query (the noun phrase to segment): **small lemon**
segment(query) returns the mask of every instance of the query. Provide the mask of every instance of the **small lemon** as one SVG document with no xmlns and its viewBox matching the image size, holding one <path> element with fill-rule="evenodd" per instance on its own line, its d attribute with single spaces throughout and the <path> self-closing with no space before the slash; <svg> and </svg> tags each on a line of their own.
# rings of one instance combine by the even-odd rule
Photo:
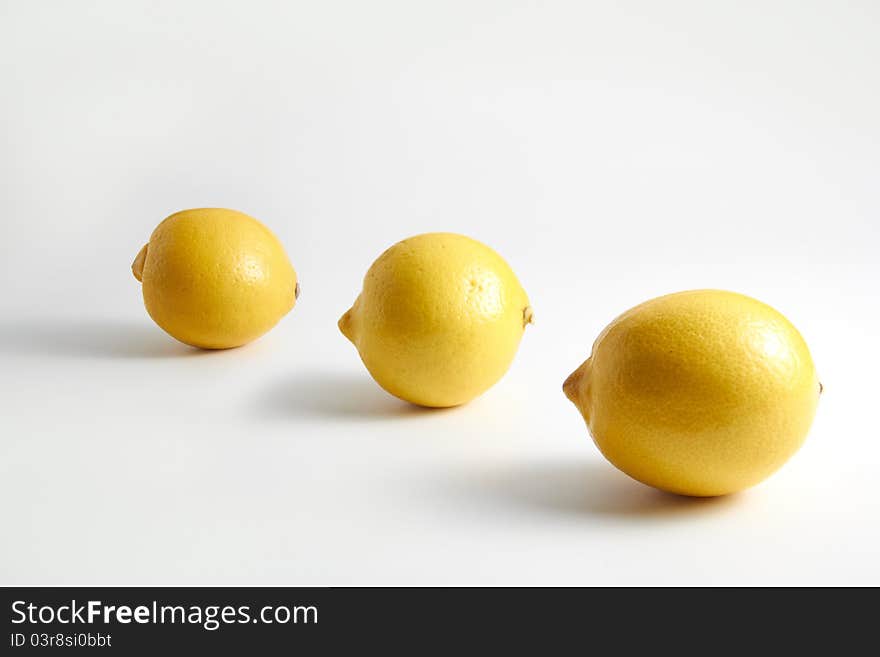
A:
<svg viewBox="0 0 880 657">
<path fill-rule="evenodd" d="M 579 408 L 599 449 L 611 463 L 640 482 L 674 493 L 695 496 L 714 496 L 736 492 L 758 483 L 782 466 L 800 448 L 811 424 L 821 389 L 807 345 L 793 325 L 776 310 L 752 298 L 726 291 L 696 290 L 663 296 L 644 303 L 622 314 L 603 330 L 593 345 L 591 356 L 564 382 L 564 393 Z"/>
<path fill-rule="evenodd" d="M 352 307 L 339 321 L 339 329 L 356 346 L 365 365 L 375 380 L 389 393 L 415 404 L 432 407 L 449 407 L 467 402 L 484 392 L 500 379 L 510 366 L 525 328 L 533 317 L 528 298 L 510 267 L 497 253 L 482 243 L 461 235 L 448 233 L 429 233 L 403 240 L 386 250 L 371 266 L 365 277 L 362 291 Z"/>
<path fill-rule="evenodd" d="M 133 274 L 142 284 L 143 297 L 148 313 L 161 328 L 182 342 L 205 349 L 221 349 L 241 346 L 259 337 L 273 327 L 294 305 L 298 290 L 296 274 L 281 244 L 271 231 L 254 218 L 233 210 L 214 208 L 184 210 L 169 216 L 158 225 L 132 265 Z"/>
</svg>

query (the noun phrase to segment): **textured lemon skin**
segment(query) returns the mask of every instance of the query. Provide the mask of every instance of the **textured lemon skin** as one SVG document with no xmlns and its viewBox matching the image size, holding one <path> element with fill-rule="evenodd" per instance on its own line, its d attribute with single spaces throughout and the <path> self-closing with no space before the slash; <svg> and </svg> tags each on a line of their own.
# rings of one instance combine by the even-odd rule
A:
<svg viewBox="0 0 880 657">
<path fill-rule="evenodd" d="M 175 338 L 187 344 L 207 349 L 233 348 L 251 342 L 269 330 L 294 306 L 297 290 L 296 274 L 281 244 L 271 231 L 257 220 L 243 213 L 227 209 L 205 208 L 181 211 L 166 218 L 154 230 L 147 245 L 139 253 L 132 267 L 136 278 L 141 281 L 144 301 L 148 313 L 159 326 Z"/>
<path fill-rule="evenodd" d="M 582 413 L 596 445 L 611 463 L 640 482 L 674 493 L 693 496 L 715 496 L 738 492 L 763 480 L 784 464 L 801 446 L 812 422 L 821 390 L 809 349 L 795 327 L 776 310 L 754 299 L 736 293 L 714 290 L 697 290 L 663 296 L 641 304 L 615 319 L 595 341 L 590 358 L 565 381 L 564 391 Z"/>
<path fill-rule="evenodd" d="M 386 250 L 371 266 L 365 277 L 362 291 L 352 307 L 339 321 L 339 328 L 355 345 L 367 369 L 380 386 L 393 395 L 415 404 L 431 407 L 449 407 L 466 403 L 484 392 L 500 379 L 509 368 L 531 314 L 527 296 L 510 267 L 497 253 L 482 243 L 461 235 L 449 233 L 429 233 L 403 240 Z"/>
</svg>

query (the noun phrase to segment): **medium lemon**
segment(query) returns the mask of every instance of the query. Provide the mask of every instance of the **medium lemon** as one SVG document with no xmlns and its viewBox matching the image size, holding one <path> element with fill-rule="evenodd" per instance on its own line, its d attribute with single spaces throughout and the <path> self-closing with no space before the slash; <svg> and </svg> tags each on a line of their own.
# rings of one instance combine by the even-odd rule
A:
<svg viewBox="0 0 880 657">
<path fill-rule="evenodd" d="M 132 265 L 133 274 L 142 284 L 144 303 L 149 314 L 161 328 L 182 342 L 205 349 L 221 349 L 241 346 L 259 337 L 274 326 L 294 305 L 298 290 L 296 274 L 280 242 L 266 226 L 248 215 L 229 209 L 206 208 L 187 210 L 173 214 L 158 225 Z"/>
<path fill-rule="evenodd" d="M 564 393 L 580 410 L 598 447 L 611 463 L 640 482 L 674 493 L 695 496 L 714 496 L 736 492 L 758 483 L 782 466 L 801 446 L 811 424 L 821 389 L 807 344 L 792 324 L 776 310 L 752 298 L 726 291 L 696 290 L 663 296 L 644 303 L 624 313 L 605 328 L 594 343 L 591 356 L 564 382 Z"/>
<path fill-rule="evenodd" d="M 508 264 L 491 248 L 465 236 L 449 233 L 429 233 L 403 240 L 386 250 L 371 266 L 365 277 L 362 291 L 352 307 L 339 321 L 339 329 L 356 346 L 365 365 L 378 384 L 391 394 L 415 404 L 432 407 L 449 407 L 465 403 L 486 391 L 504 375 L 513 360 L 526 325 L 531 322 L 532 313 L 527 296 Z"/>
</svg>

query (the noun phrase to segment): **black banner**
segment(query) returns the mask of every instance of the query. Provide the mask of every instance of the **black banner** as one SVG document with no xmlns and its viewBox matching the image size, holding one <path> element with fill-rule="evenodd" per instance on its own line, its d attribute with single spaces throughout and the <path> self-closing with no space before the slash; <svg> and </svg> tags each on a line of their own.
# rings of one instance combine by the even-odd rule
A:
<svg viewBox="0 0 880 657">
<path fill-rule="evenodd" d="M 875 604 L 863 604 L 855 591 L 764 589 L 463 589 L 231 588 L 6 588 L 2 590 L 4 630 L 2 655 L 44 651 L 136 655 L 221 652 L 237 654 L 324 653 L 353 649 L 399 649 L 414 655 L 440 648 L 464 652 L 476 642 L 495 647 L 512 644 L 545 654 L 612 645 L 625 653 L 639 646 L 712 654 L 718 649 L 766 650 L 774 641 L 788 649 L 806 641 L 814 651 L 820 647 L 822 635 L 833 636 L 834 655 L 845 645 L 869 647 L 859 641 L 874 624 Z M 843 625 L 834 630 L 835 614 Z"/>
</svg>

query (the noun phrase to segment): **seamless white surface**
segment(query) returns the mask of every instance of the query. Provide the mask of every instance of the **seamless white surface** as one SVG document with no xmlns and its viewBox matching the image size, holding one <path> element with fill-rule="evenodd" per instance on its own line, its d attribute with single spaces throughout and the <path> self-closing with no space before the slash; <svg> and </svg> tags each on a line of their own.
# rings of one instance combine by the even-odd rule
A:
<svg viewBox="0 0 880 657">
<path fill-rule="evenodd" d="M 0 276 L 0 583 L 26 584 L 880 584 L 880 443 L 876 424 L 880 253 L 880 8 L 874 2 L 239 2 L 3 2 L 0 6 Z M 734 289 L 773 304 L 800 328 L 812 350 L 826 388 L 813 429 L 803 450 L 771 480 L 737 497 L 701 501 L 665 496 L 628 479 L 602 459 L 560 388 L 564 377 L 585 358 L 599 330 L 624 309 L 658 294 L 701 286 Z M 449 411 L 421 411 L 389 397 L 375 385 L 334 323 L 355 297 L 368 265 L 388 244 L 424 230 L 463 231 L 503 253 L 529 292 L 537 316 L 507 377 L 475 403 Z M 156 223 L 175 210 L 203 206 L 234 207 L 262 219 L 280 236 L 300 276 L 303 293 L 295 310 L 263 339 L 243 349 L 206 354 L 180 346 L 150 322 L 128 266 Z"/>
</svg>

